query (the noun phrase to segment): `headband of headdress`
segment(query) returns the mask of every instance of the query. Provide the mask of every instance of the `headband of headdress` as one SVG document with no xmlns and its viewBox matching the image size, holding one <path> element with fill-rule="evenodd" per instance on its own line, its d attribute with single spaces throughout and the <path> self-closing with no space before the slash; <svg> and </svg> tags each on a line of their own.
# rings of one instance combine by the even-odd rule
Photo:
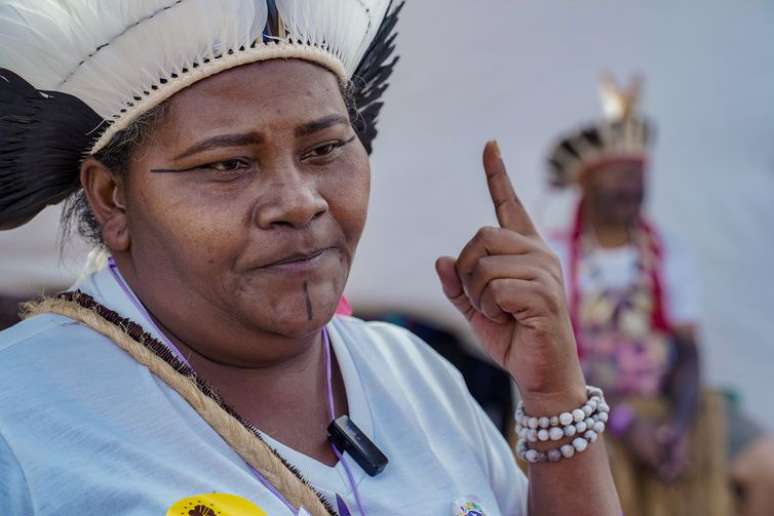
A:
<svg viewBox="0 0 774 516">
<path fill-rule="evenodd" d="M 634 78 L 628 87 L 620 87 L 611 76 L 604 76 L 601 81 L 600 90 L 605 119 L 576 130 L 561 137 L 551 150 L 548 159 L 549 182 L 553 186 L 560 188 L 575 184 L 582 175 L 610 164 L 624 162 L 644 163 L 647 157 L 649 144 L 652 137 L 651 125 L 635 111 L 639 100 L 642 82 L 640 78 Z"/>
<path fill-rule="evenodd" d="M 114 136 L 140 116 L 184 88 L 210 76 L 241 65 L 278 58 L 297 58 L 320 64 L 334 73 L 353 92 L 355 127 L 369 154 L 376 134 L 376 121 L 382 105 L 381 98 L 398 57 L 394 57 L 395 27 L 403 2 L 393 7 L 393 0 L 7 0 L 0 3 L 0 230 L 20 226 L 49 204 L 56 204 L 80 188 L 78 169 L 83 158 L 104 148 Z"/>
</svg>

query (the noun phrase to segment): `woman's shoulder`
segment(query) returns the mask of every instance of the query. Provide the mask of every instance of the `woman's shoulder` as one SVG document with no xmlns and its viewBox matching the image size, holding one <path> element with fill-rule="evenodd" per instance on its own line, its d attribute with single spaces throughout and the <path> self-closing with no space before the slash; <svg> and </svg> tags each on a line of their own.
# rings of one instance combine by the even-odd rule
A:
<svg viewBox="0 0 774 516">
<path fill-rule="evenodd" d="M 47 313 L 30 317 L 0 332 L 0 367 L 9 363 L 8 357 L 22 355 L 40 354 L 58 350 L 71 350 L 75 347 L 81 347 L 96 339 L 104 338 L 70 318 L 52 313 Z"/>
<path fill-rule="evenodd" d="M 125 371 L 128 358 L 104 336 L 66 317 L 52 314 L 43 314 L 31 317 L 0 333 L 0 420 L 5 412 L 23 409 L 25 402 L 38 403 L 42 400 L 53 403 L 58 397 L 65 396 L 70 392 L 101 388 L 94 382 L 83 382 L 84 378 L 92 378 L 106 371 Z"/>
<path fill-rule="evenodd" d="M 58 341 L 66 334 L 71 333 L 77 324 L 69 318 L 54 314 L 41 314 L 26 319 L 0 332 L 0 367 L 9 361 L 1 358 L 12 354 L 28 352 L 41 349 Z"/>
</svg>

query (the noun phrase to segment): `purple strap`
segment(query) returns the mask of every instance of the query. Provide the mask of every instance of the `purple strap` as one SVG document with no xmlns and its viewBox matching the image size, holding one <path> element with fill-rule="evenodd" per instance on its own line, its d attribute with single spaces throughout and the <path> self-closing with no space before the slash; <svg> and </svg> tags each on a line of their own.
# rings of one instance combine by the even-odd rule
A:
<svg viewBox="0 0 774 516">
<path fill-rule="evenodd" d="M 349 509 L 344 501 L 341 497 L 341 496 L 337 494 L 336 497 L 337 504 L 337 508 L 339 513 L 339 516 L 351 516 L 351 511 L 350 513 Z"/>
<path fill-rule="evenodd" d="M 327 374 L 327 390 L 329 413 L 331 421 L 335 420 L 336 415 L 334 401 L 332 381 L 332 372 L 331 347 L 327 328 L 323 328 L 323 337 Z M 366 516 L 367 514 L 359 494 L 352 472 L 343 456 L 335 446 L 331 443 L 331 448 L 344 468 L 347 477 L 360 512 L 362 516 Z M 337 494 L 337 501 L 343 502 Z"/>
<path fill-rule="evenodd" d="M 176 346 L 166 336 L 157 326 L 147 310 L 129 287 L 119 270 L 112 256 L 108 258 L 108 267 L 114 279 L 135 307 L 141 314 L 145 318 L 146 322 L 161 340 L 164 345 L 174 354 L 177 359 L 184 363 L 190 368 L 191 366 L 189 362 Z"/>
</svg>

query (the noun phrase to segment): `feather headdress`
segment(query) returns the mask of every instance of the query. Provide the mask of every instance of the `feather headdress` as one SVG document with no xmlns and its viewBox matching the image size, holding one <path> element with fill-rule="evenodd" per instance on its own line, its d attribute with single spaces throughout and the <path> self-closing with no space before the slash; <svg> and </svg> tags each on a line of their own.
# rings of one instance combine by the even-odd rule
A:
<svg viewBox="0 0 774 516">
<path fill-rule="evenodd" d="M 549 180 L 551 185 L 557 187 L 565 187 L 575 183 L 581 175 L 609 163 L 622 162 L 633 162 L 644 163 L 647 157 L 652 131 L 650 124 L 637 113 L 637 106 L 640 96 L 642 82 L 639 77 L 634 78 L 628 87 L 620 87 L 611 76 L 604 75 L 600 84 L 600 92 L 605 119 L 593 124 L 575 130 L 561 137 L 551 150 L 548 159 Z"/>
<path fill-rule="evenodd" d="M 369 154 L 376 131 L 376 120 L 382 105 L 380 99 L 398 57 L 393 57 L 396 22 L 403 3 L 393 7 L 393 0 L 114 0 L 8 0 L 0 3 L 0 230 L 22 224 L 49 204 L 54 204 L 78 189 L 78 166 L 83 157 L 103 149 L 115 135 L 140 116 L 184 88 L 207 77 L 244 64 L 279 58 L 296 58 L 315 62 L 332 71 L 353 92 L 355 127 Z"/>
</svg>

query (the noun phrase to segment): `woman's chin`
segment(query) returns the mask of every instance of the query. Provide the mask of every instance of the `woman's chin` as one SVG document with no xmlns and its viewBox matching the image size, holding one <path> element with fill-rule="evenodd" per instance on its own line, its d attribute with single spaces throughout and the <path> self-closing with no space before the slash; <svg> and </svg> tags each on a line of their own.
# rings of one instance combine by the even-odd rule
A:
<svg viewBox="0 0 774 516">
<path fill-rule="evenodd" d="M 266 331 L 291 338 L 300 338 L 319 331 L 329 322 L 334 315 L 338 304 L 338 299 L 329 301 L 317 303 L 313 306 L 304 305 L 300 306 L 295 305 L 283 307 L 279 306 L 269 309 L 269 313 L 258 313 L 252 312 L 252 326 L 262 331 Z"/>
<path fill-rule="evenodd" d="M 239 305 L 237 311 L 245 318 L 249 320 L 249 325 L 260 331 L 265 331 L 289 337 L 301 337 L 320 330 L 334 315 L 339 304 L 346 280 L 346 275 L 337 270 L 335 275 L 328 275 L 324 278 L 311 277 L 302 282 L 273 282 L 269 281 L 258 283 L 254 281 L 243 283 L 240 289 L 235 289 L 239 294 L 237 301 Z"/>
</svg>

